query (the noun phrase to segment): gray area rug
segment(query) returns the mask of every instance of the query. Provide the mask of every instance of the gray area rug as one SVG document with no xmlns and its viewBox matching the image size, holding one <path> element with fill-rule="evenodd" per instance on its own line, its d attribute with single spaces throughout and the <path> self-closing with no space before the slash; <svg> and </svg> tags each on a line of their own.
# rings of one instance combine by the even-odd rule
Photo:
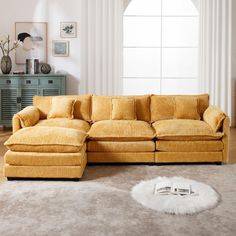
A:
<svg viewBox="0 0 236 236">
<path fill-rule="evenodd" d="M 166 235 L 170 236 L 195 235 L 208 236 L 212 235 L 217 236 L 231 236 L 236 235 L 236 165 L 226 165 L 222 166 L 208 165 L 173 165 L 163 166 L 129 165 L 127 166 L 118 165 L 114 166 L 88 166 L 85 172 L 83 180 L 78 182 L 60 181 L 18 181 L 4 182 L 0 184 L 0 236 L 32 236 L 36 235 L 45 236 L 64 236 L 115 235 L 136 236 L 143 235 L 147 236 L 151 235 L 159 236 Z M 131 188 L 142 180 L 146 180 L 161 176 L 177 176 L 175 175 L 203 182 L 210 185 L 217 190 L 221 197 L 221 202 L 216 208 L 202 212 L 198 214 L 182 216 L 160 213 L 144 207 L 132 199 L 131 194 Z"/>
</svg>

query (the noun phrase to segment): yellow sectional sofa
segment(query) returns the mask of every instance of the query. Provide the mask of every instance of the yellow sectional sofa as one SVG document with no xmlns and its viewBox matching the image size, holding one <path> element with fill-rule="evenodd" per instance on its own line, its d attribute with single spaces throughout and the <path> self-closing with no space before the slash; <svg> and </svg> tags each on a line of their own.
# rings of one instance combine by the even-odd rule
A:
<svg viewBox="0 0 236 236">
<path fill-rule="evenodd" d="M 209 97 L 206 93 L 201 95 L 182 95 L 174 96 L 164 95 L 118 96 L 76 95 L 52 97 L 34 96 L 33 105 L 22 110 L 13 116 L 13 134 L 5 144 L 9 149 L 5 155 L 5 176 L 9 178 L 25 177 L 32 178 L 81 178 L 87 162 L 94 163 L 128 162 L 151 163 L 186 162 L 207 162 L 228 163 L 229 117 L 217 107 L 209 106 Z"/>
</svg>

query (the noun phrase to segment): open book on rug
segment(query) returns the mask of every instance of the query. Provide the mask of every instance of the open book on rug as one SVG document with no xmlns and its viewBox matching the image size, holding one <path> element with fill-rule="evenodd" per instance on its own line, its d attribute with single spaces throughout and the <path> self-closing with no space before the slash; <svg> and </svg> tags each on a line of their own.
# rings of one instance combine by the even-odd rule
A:
<svg viewBox="0 0 236 236">
<path fill-rule="evenodd" d="M 164 195 L 168 195 L 170 194 L 183 196 L 187 195 L 191 195 L 194 194 L 194 193 L 191 188 L 191 185 L 187 183 L 182 183 L 163 181 L 165 182 L 161 182 L 154 185 L 154 194 Z"/>
</svg>

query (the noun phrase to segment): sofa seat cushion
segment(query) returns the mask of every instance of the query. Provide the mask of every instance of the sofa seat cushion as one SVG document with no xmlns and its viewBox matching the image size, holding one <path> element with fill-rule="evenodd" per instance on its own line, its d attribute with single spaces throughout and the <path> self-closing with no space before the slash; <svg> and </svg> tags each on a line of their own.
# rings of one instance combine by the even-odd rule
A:
<svg viewBox="0 0 236 236">
<path fill-rule="evenodd" d="M 71 153 L 56 153 L 34 152 L 15 152 L 8 150 L 5 155 L 4 157 L 5 159 L 5 163 L 16 166 L 78 166 L 82 165 L 83 162 L 86 157 L 86 145 L 85 143 L 80 151 L 81 152 Z"/>
<path fill-rule="evenodd" d="M 79 131 L 74 129 L 58 127 L 50 127 L 36 126 L 34 127 L 29 127 L 21 129 L 12 135 L 4 144 L 9 149 L 12 151 L 21 152 L 54 152 L 71 153 L 80 152 L 87 136 L 86 132 Z"/>
<path fill-rule="evenodd" d="M 35 125 L 37 126 L 41 126 L 58 127 L 71 128 L 85 132 L 88 132 L 90 128 L 90 127 L 89 123 L 83 120 L 75 119 L 59 118 L 55 118 L 53 119 L 49 119 L 39 120 L 39 122 Z"/>
<path fill-rule="evenodd" d="M 155 136 L 155 132 L 153 128 L 152 128 L 150 124 L 144 121 L 126 120 L 105 120 L 103 121 L 99 121 L 93 124 L 91 127 L 90 131 L 88 132 L 90 141 L 91 140 L 112 141 L 139 141 L 152 140 Z"/>
<path fill-rule="evenodd" d="M 155 151 L 155 143 L 152 141 L 135 141 L 125 142 L 99 141 L 89 141 L 88 143 L 87 150 L 90 152 L 151 152 Z"/>
<path fill-rule="evenodd" d="M 219 140 L 214 140 L 194 141 L 175 141 L 169 140 L 171 141 L 165 140 L 157 140 L 156 143 L 156 150 L 158 151 L 169 152 L 167 151 L 174 152 L 203 152 L 222 151 L 223 149 L 223 142 Z"/>
<path fill-rule="evenodd" d="M 152 124 L 154 128 L 156 131 L 156 136 L 158 139 L 169 140 L 214 140 L 221 139 L 223 135 L 223 133 L 219 132 L 214 132 L 213 130 L 206 122 L 198 120 L 176 119 L 172 120 L 166 120 L 156 121 L 156 122 Z"/>
</svg>

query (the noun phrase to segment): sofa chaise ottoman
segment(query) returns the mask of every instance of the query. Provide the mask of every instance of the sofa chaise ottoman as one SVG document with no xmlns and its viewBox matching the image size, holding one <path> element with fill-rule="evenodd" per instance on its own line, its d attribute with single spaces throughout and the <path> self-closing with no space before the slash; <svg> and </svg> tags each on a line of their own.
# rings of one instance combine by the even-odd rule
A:
<svg viewBox="0 0 236 236">
<path fill-rule="evenodd" d="M 46 152 L 32 150 L 26 146 L 13 150 L 6 141 L 6 146 L 10 149 L 5 155 L 5 177 L 31 177 L 72 178 L 70 174 L 63 174 L 70 170 L 79 171 L 72 177 L 81 177 L 86 161 L 80 162 L 87 159 L 88 163 L 129 163 L 158 163 L 195 162 L 228 163 L 229 117 L 217 107 L 209 105 L 209 94 L 200 95 L 157 95 L 121 96 L 75 95 L 50 97 L 46 96 L 34 96 L 33 105 L 26 108 L 13 116 L 13 138 L 28 129 L 32 132 L 28 137 L 32 137 L 41 130 L 41 135 L 33 140 L 44 139 L 44 131 L 48 131 L 54 137 L 66 136 L 67 130 L 71 130 L 86 135 L 82 149 L 78 152 L 65 152 L 48 148 Z M 62 128 L 65 132 L 57 134 Z"/>
<path fill-rule="evenodd" d="M 86 144 L 85 142 L 87 134 L 81 131 L 75 129 L 58 127 L 44 127 L 39 126 L 35 127 L 28 127 L 20 130 L 10 137 L 5 143 L 5 144 L 9 150 L 5 153 L 5 175 L 9 178 L 19 177 L 42 178 L 81 178 L 87 162 L 86 149 Z"/>
</svg>

